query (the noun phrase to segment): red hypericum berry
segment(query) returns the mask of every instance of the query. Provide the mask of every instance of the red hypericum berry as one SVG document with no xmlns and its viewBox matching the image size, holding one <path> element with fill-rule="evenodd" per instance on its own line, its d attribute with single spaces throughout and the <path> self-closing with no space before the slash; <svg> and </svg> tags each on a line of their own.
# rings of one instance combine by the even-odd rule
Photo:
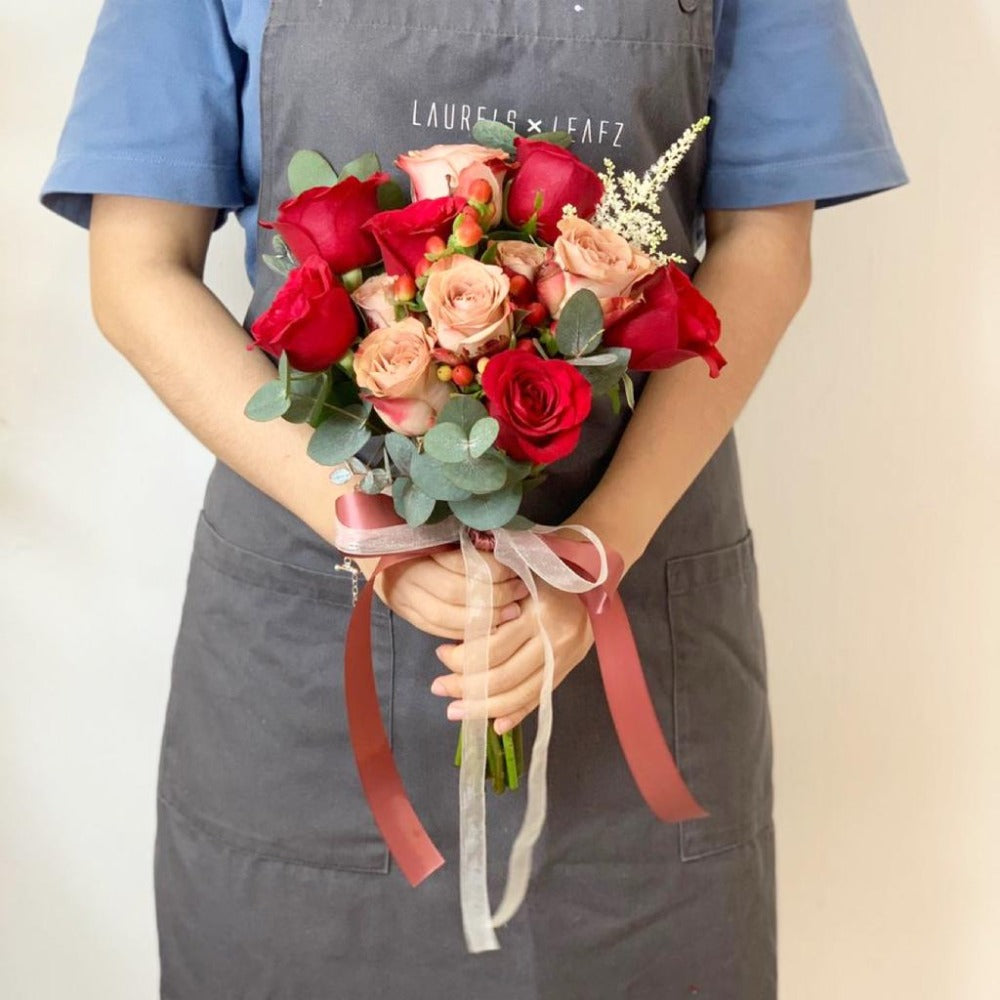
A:
<svg viewBox="0 0 1000 1000">
<path fill-rule="evenodd" d="M 416 279 L 418 279 L 425 275 L 432 263 L 427 257 L 422 257 L 417 260 L 414 270 Z"/>
<path fill-rule="evenodd" d="M 525 296 L 533 293 L 533 288 L 531 283 L 528 278 L 520 274 L 514 274 L 510 279 L 509 285 L 511 297 L 516 300 L 523 300 Z"/>
<path fill-rule="evenodd" d="M 515 349 L 519 350 L 534 351 L 535 349 L 535 343 L 533 339 L 529 337 L 525 337 L 517 341 Z"/>
<path fill-rule="evenodd" d="M 463 248 L 470 248 L 476 246 L 483 237 L 483 231 L 478 221 L 465 215 L 458 224 L 455 230 L 455 239 L 459 246 Z"/>
<path fill-rule="evenodd" d="M 530 327 L 538 327 L 543 325 L 549 317 L 549 313 L 544 304 L 536 301 L 530 304 L 527 308 L 523 323 Z"/>
<path fill-rule="evenodd" d="M 439 235 L 432 235 L 427 240 L 425 246 L 425 253 L 435 255 L 442 253 L 446 248 L 446 243 Z"/>
<path fill-rule="evenodd" d="M 492 188 L 487 180 L 480 178 L 473 182 L 469 189 L 468 196 L 470 200 L 484 204 L 488 204 L 492 201 L 493 193 Z"/>
<path fill-rule="evenodd" d="M 393 293 L 396 300 L 400 302 L 410 302 L 416 297 L 416 285 L 413 276 L 404 273 L 396 276 L 393 285 Z"/>
<path fill-rule="evenodd" d="M 465 387 L 471 384 L 474 379 L 474 373 L 472 368 L 465 364 L 461 364 L 454 367 L 452 371 L 452 382 L 459 387 Z"/>
</svg>

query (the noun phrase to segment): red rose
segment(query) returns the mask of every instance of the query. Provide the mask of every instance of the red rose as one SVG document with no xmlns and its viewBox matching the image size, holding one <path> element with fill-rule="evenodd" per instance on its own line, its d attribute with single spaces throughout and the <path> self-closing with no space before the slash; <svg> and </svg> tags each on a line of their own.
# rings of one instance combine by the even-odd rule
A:
<svg viewBox="0 0 1000 1000">
<path fill-rule="evenodd" d="M 328 264 L 315 253 L 290 272 L 267 310 L 256 319 L 251 328 L 254 338 L 260 346 L 275 357 L 286 351 L 291 365 L 298 370 L 308 372 L 322 371 L 341 359 L 351 346 L 358 333 L 358 317 L 349 294 L 332 273 Z"/>
<path fill-rule="evenodd" d="M 603 183 L 594 171 L 568 150 L 551 143 L 517 137 L 515 141 L 516 153 L 516 169 L 507 191 L 506 213 L 509 221 L 516 226 L 524 226 L 535 210 L 536 193 L 542 195 L 542 203 L 538 216 L 537 236 L 552 244 L 559 235 L 556 225 L 562 216 L 563 205 L 570 202 L 574 205 L 580 218 L 590 219 L 604 193 Z"/>
<path fill-rule="evenodd" d="M 481 378 L 489 412 L 501 425 L 497 445 L 515 460 L 529 460 L 535 463 L 551 463 L 571 453 L 578 442 L 582 424 L 590 412 L 592 397 L 590 385 L 574 366 L 560 359 L 544 359 L 532 351 L 510 349 L 490 357 Z"/>
<path fill-rule="evenodd" d="M 363 180 L 349 175 L 334 185 L 310 188 L 280 204 L 276 221 L 260 221 L 261 228 L 277 230 L 299 263 L 315 253 L 325 260 L 336 275 L 377 262 L 380 251 L 372 237 L 361 225 L 378 212 L 377 187 L 390 179 L 386 172 L 378 172 Z"/>
<path fill-rule="evenodd" d="M 414 275 L 418 263 L 423 258 L 428 237 L 436 236 L 446 241 L 451 234 L 453 221 L 468 201 L 463 197 L 449 196 L 416 201 L 405 207 L 378 213 L 367 221 L 364 228 L 371 232 L 381 251 L 386 270 L 390 275 L 407 274 Z"/>
<path fill-rule="evenodd" d="M 712 305 L 692 283 L 684 271 L 672 262 L 657 270 L 632 290 L 641 300 L 607 328 L 603 336 L 603 345 L 631 349 L 629 368 L 647 371 L 666 368 L 693 357 L 702 356 L 709 366 L 711 377 L 717 377 L 726 360 L 714 345 L 720 336 L 720 321 Z"/>
</svg>

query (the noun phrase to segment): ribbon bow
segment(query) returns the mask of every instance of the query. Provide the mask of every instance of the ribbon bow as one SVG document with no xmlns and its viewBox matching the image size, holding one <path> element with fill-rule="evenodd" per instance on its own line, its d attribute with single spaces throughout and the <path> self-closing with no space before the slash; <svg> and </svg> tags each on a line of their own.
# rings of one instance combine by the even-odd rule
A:
<svg viewBox="0 0 1000 1000">
<path fill-rule="evenodd" d="M 536 735 L 531 751 L 524 818 L 511 850 L 503 899 L 495 913 L 490 912 L 486 866 L 485 769 L 488 719 L 462 720 L 462 756 L 459 780 L 460 824 L 460 896 L 465 937 L 470 953 L 499 949 L 495 929 L 511 920 L 525 898 L 531 869 L 532 852 L 545 821 L 547 757 L 552 724 L 554 650 L 538 610 L 537 577 L 559 589 L 578 594 L 588 612 L 607 701 L 621 748 L 640 793 L 653 813 L 665 823 L 707 816 L 683 781 L 660 728 L 645 681 L 628 618 L 616 588 L 625 568 L 620 554 L 606 548 L 592 530 L 578 525 L 561 526 L 581 533 L 586 542 L 553 536 L 560 527 L 535 525 L 530 530 L 473 531 L 453 517 L 413 529 L 396 515 L 391 497 L 353 492 L 338 497 L 336 547 L 347 555 L 380 557 L 360 594 L 346 633 L 344 684 L 349 731 L 361 783 L 374 818 L 395 861 L 413 887 L 445 863 L 413 809 L 397 769 L 381 718 L 371 656 L 371 607 L 376 576 L 392 565 L 459 546 L 464 558 L 467 582 L 465 642 L 489 635 L 492 618 L 492 576 L 477 546 L 492 547 L 495 559 L 515 572 L 531 594 L 545 657 Z M 486 698 L 489 666 L 485 651 L 479 662 L 466 665 L 466 697 L 474 701 Z"/>
</svg>

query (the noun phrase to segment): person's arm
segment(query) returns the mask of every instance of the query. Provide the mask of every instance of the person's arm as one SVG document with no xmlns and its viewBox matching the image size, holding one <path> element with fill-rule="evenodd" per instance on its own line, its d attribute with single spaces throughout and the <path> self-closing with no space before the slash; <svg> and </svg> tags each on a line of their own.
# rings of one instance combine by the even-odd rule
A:
<svg viewBox="0 0 1000 1000">
<path fill-rule="evenodd" d="M 718 345 L 728 362 L 717 379 L 709 379 L 704 364 L 697 359 L 651 374 L 601 483 L 566 522 L 586 525 L 622 554 L 628 568 L 640 557 L 658 527 L 721 443 L 762 375 L 782 335 L 806 297 L 811 279 L 810 239 L 814 204 L 813 200 L 748 210 L 706 212 L 707 252 L 693 280 L 719 313 L 723 330 Z M 497 731 L 511 728 L 537 706 L 541 685 L 542 651 L 531 613 L 498 628 L 489 645 L 491 696 L 483 702 L 449 705 L 449 717 L 458 718 L 460 713 L 497 719 Z M 539 581 L 541 609 L 556 652 L 556 685 L 581 661 L 593 640 L 582 602 Z M 439 656 L 451 673 L 435 679 L 433 691 L 446 697 L 462 698 L 464 661 L 474 651 L 461 644 L 439 646 Z M 628 497 L 628 518 L 621 517 L 622 503 Z"/>
<path fill-rule="evenodd" d="M 806 298 L 811 280 L 810 239 L 814 202 L 805 201 L 756 209 L 706 212 L 707 247 L 693 281 L 720 315 L 722 332 L 718 345 L 728 362 L 717 379 L 708 379 L 704 365 L 697 359 L 651 374 L 608 469 L 595 490 L 569 520 L 589 526 L 622 554 L 628 568 L 640 557 L 658 527 L 724 439 L 762 375 L 783 334 Z M 629 518 L 621 518 L 621 497 L 629 497 Z"/>
<path fill-rule="evenodd" d="M 94 196 L 89 231 L 91 306 L 96 324 L 109 342 L 132 364 L 172 413 L 220 460 L 294 514 L 328 542 L 334 542 L 336 496 L 353 488 L 353 483 L 338 487 L 329 480 L 330 469 L 315 462 L 305 452 L 312 427 L 281 420 L 258 422 L 245 417 L 243 406 L 261 384 L 275 377 L 275 367 L 259 349 L 247 351 L 250 336 L 201 279 L 217 209 L 150 198 L 99 194 Z M 421 629 L 449 639 L 463 635 L 465 581 L 452 562 L 427 557 L 390 569 L 377 582 L 378 595 L 394 610 Z M 519 579 L 498 581 L 495 595 L 496 621 L 506 621 L 521 611 L 515 602 L 527 593 Z M 357 560 L 368 576 L 375 560 Z"/>
</svg>

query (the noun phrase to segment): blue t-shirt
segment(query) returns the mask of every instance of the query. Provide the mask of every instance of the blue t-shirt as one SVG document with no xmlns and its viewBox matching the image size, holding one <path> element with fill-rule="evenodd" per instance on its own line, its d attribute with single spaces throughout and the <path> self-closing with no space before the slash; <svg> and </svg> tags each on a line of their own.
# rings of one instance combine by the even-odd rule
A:
<svg viewBox="0 0 1000 1000">
<path fill-rule="evenodd" d="M 219 208 L 216 229 L 232 209 L 247 233 L 246 270 L 253 281 L 260 169 L 259 56 L 270 0 L 104 0 L 52 165 L 39 195 L 43 205 L 81 226 L 88 226 L 93 192 L 145 196 Z M 846 0 L 714 0 L 715 60 L 710 93 L 707 163 L 701 193 L 702 208 L 735 209 L 814 199 L 818 209 L 901 185 L 908 179 L 892 137 L 874 79 Z"/>
</svg>

